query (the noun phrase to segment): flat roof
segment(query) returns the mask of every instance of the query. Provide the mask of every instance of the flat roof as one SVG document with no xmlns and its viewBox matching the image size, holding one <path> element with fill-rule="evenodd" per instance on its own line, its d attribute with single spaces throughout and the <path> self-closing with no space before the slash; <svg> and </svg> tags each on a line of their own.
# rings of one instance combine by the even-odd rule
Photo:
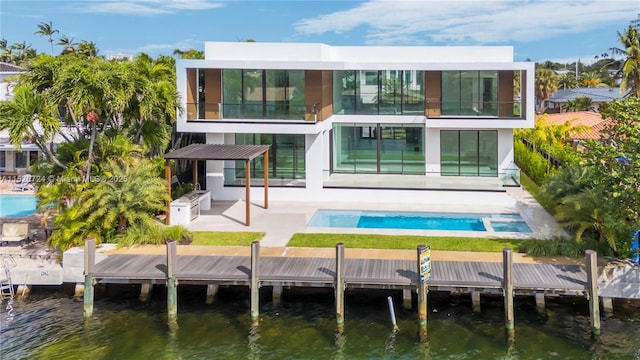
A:
<svg viewBox="0 0 640 360">
<path fill-rule="evenodd" d="M 247 145 L 225 144 L 191 144 L 187 146 L 176 150 L 170 153 L 164 155 L 165 159 L 200 160 L 251 160 L 261 155 L 270 149 L 270 145 Z"/>
</svg>

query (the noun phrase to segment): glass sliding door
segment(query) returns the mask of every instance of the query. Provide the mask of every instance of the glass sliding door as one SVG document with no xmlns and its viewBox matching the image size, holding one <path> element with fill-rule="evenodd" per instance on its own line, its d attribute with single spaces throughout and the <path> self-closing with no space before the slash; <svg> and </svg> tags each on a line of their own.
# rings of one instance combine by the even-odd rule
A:
<svg viewBox="0 0 640 360">
<path fill-rule="evenodd" d="M 459 132 L 459 155 L 460 163 L 459 161 L 460 176 L 478 176 L 478 131 L 471 131 L 463 130 Z"/>
<path fill-rule="evenodd" d="M 333 129 L 333 171 L 351 173 L 424 174 L 425 168 L 424 145 L 424 126 L 408 124 L 355 124 L 335 123 Z"/>
<path fill-rule="evenodd" d="M 441 154 L 441 175 L 446 176 L 484 176 L 488 177 L 497 176 L 497 131 L 493 130 L 443 130 L 440 132 Z"/>
<path fill-rule="evenodd" d="M 442 130 L 440 133 L 440 141 L 441 175 L 446 176 L 459 176 L 459 164 L 460 160 L 459 153 L 459 131 L 455 130 Z"/>
<path fill-rule="evenodd" d="M 498 176 L 498 167 L 497 158 L 498 154 L 497 131 L 493 130 L 480 130 L 478 137 L 478 162 L 479 176 L 496 177 Z"/>
<path fill-rule="evenodd" d="M 355 124 L 354 128 L 355 132 L 354 140 L 354 148 L 353 157 L 355 161 L 355 173 L 378 173 L 378 156 L 377 152 L 378 146 L 378 138 L 377 140 L 378 129 L 376 124 Z"/>
<path fill-rule="evenodd" d="M 401 126 L 393 125 L 395 126 L 380 126 L 380 173 L 402 173 L 403 157 L 406 146 L 406 130 Z"/>
</svg>

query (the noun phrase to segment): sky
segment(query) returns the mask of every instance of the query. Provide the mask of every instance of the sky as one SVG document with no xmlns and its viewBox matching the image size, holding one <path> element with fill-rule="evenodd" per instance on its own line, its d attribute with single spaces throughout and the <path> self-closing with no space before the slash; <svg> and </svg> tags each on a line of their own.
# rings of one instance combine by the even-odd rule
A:
<svg viewBox="0 0 640 360">
<path fill-rule="evenodd" d="M 308 0 L 286 1 L 134 0 L 122 1 L 0 0 L 0 38 L 7 40 L 9 44 L 25 42 L 40 52 L 52 52 L 46 37 L 35 34 L 39 23 L 50 23 L 60 32 L 54 35 L 54 54 L 60 53 L 63 47 L 55 45 L 61 35 L 79 42 L 84 40 L 96 43 L 100 55 L 119 54 L 135 55 L 141 52 L 154 56 L 171 55 L 175 49 L 191 49 L 204 50 L 204 41 L 236 41 L 322 43 L 339 46 L 380 45 L 390 46 L 425 45 L 447 46 L 470 45 L 514 46 L 514 61 L 555 61 L 568 64 L 577 60 L 588 64 L 613 47 L 619 47 L 617 32 L 622 32 L 633 20 L 640 19 L 640 0 L 591 0 L 585 1 L 563 0 L 482 0 L 464 1 L 424 0 L 312 1 Z"/>
</svg>

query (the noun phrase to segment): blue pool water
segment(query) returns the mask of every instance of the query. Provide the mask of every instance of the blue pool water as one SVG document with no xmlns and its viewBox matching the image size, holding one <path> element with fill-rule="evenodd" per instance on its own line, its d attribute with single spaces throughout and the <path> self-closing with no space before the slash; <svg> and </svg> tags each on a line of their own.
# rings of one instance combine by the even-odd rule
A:
<svg viewBox="0 0 640 360">
<path fill-rule="evenodd" d="M 0 195 L 0 217 L 25 217 L 34 214 L 36 211 L 36 197 L 33 195 Z"/>
<path fill-rule="evenodd" d="M 468 231 L 488 231 L 483 219 L 488 222 L 495 232 L 531 232 L 529 227 L 519 214 L 486 214 L 452 213 L 410 212 L 341 210 L 329 210 L 321 209 L 316 212 L 307 225 L 309 227 L 367 228 L 417 230 L 445 230 Z"/>
</svg>

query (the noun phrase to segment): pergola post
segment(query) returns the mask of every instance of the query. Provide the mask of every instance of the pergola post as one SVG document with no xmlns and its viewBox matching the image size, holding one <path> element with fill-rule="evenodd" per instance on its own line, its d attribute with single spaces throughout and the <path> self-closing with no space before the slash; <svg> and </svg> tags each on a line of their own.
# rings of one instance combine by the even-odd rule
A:
<svg viewBox="0 0 640 360">
<path fill-rule="evenodd" d="M 250 226 L 250 160 L 245 160 L 245 212 L 246 220 L 245 222 L 246 226 Z"/>
<path fill-rule="evenodd" d="M 193 182 L 192 180 L 193 186 L 193 190 L 197 190 L 198 178 L 198 159 L 194 160 L 192 165 L 193 167 L 192 172 Z"/>
<path fill-rule="evenodd" d="M 268 207 L 268 189 L 269 183 L 268 179 L 269 159 L 269 154 L 268 150 L 263 154 L 264 158 L 263 164 L 264 163 L 263 169 L 264 173 L 264 208 L 267 209 Z"/>
<path fill-rule="evenodd" d="M 170 214 L 171 192 L 171 175 L 170 160 L 166 158 L 165 163 L 165 169 L 166 189 L 167 193 L 165 220 L 165 224 L 168 225 L 170 224 Z"/>
</svg>

